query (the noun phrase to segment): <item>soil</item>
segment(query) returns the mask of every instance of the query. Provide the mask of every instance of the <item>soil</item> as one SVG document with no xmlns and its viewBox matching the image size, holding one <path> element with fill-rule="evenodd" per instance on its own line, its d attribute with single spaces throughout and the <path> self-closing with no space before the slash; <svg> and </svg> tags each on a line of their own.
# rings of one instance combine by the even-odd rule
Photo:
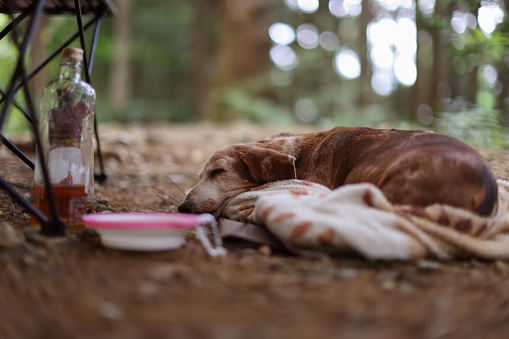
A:
<svg viewBox="0 0 509 339">
<path fill-rule="evenodd" d="M 431 259 L 414 262 L 373 262 L 361 258 L 324 256 L 316 259 L 299 258 L 282 251 L 236 243 L 228 243 L 228 255 L 219 259 L 208 256 L 192 233 L 187 233 L 184 246 L 177 250 L 157 252 L 130 252 L 104 248 L 92 232 L 52 238 L 37 236 L 29 226 L 30 215 L 0 189 L 0 224 L 4 233 L 10 224 L 16 231 L 15 237 L 0 235 L 0 338 L 210 338 L 231 339 L 268 338 L 509 338 L 509 262 L 470 260 L 441 262 Z M 284 131 L 310 131 L 311 127 L 302 126 L 285 129 L 275 126 L 198 124 L 194 125 L 139 126 L 101 125 L 100 131 L 107 181 L 95 184 L 98 213 L 119 212 L 176 212 L 176 203 L 185 197 L 177 185 L 185 192 L 197 182 L 197 172 L 210 154 L 228 144 L 255 140 Z M 33 172 L 2 146 L 0 152 L 0 174 L 26 197 L 30 197 Z M 497 177 L 509 177 L 509 155 L 507 151 L 481 150 Z M 21 149 L 31 151 L 29 135 L 11 138 Z"/>
</svg>

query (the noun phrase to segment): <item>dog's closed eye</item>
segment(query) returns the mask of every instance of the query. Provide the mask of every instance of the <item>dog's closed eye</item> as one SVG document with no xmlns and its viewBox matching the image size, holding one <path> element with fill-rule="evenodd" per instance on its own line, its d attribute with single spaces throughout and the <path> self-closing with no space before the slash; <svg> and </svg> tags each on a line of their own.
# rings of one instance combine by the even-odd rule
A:
<svg viewBox="0 0 509 339">
<path fill-rule="evenodd" d="M 226 172 L 226 170 L 220 168 L 218 169 L 212 170 L 210 174 L 211 178 L 213 178 L 218 175 L 224 172 Z"/>
</svg>

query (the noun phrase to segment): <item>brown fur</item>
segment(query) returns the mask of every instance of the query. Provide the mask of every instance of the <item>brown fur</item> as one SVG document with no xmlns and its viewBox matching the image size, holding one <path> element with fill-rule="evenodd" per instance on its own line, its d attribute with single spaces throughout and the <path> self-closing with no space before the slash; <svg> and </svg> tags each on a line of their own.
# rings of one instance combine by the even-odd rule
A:
<svg viewBox="0 0 509 339">
<path fill-rule="evenodd" d="M 179 212 L 196 213 L 212 213 L 217 215 L 232 197 L 267 182 L 295 178 L 315 182 L 333 189 L 346 184 L 369 182 L 380 188 L 392 203 L 425 206 L 435 203 L 442 203 L 476 212 L 480 215 L 490 215 L 496 210 L 497 188 L 493 175 L 481 156 L 471 147 L 460 141 L 444 135 L 428 131 L 411 131 L 337 127 L 328 131 L 297 135 L 283 134 L 257 142 L 232 145 L 220 150 L 210 157 L 200 173 L 200 180 L 179 208 Z"/>
</svg>

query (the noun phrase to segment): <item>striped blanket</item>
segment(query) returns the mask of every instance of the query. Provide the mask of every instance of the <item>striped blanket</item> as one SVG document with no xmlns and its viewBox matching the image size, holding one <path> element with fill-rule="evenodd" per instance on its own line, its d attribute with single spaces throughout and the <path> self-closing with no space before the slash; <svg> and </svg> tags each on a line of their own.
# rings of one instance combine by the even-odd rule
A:
<svg viewBox="0 0 509 339">
<path fill-rule="evenodd" d="M 270 183 L 241 194 L 232 199 L 222 212 L 221 228 L 224 237 L 233 236 L 275 246 L 279 243 L 295 254 L 309 256 L 326 253 L 331 254 L 355 253 L 373 260 L 412 260 L 428 257 L 446 260 L 461 258 L 509 259 L 509 182 L 498 179 L 499 195 L 499 206 L 496 215 L 489 217 L 481 217 L 468 211 L 438 204 L 423 208 L 411 206 L 397 206 L 390 203 L 378 188 L 370 184 L 346 185 L 333 190 L 317 184 L 299 180 L 289 180 Z"/>
</svg>

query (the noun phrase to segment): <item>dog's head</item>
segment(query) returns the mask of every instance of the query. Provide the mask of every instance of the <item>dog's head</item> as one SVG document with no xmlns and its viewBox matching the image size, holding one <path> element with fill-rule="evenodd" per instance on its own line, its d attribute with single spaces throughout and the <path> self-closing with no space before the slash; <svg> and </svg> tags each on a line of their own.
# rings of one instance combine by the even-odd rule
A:
<svg viewBox="0 0 509 339">
<path fill-rule="evenodd" d="M 247 191 L 253 187 L 269 182 L 295 178 L 295 157 L 270 149 L 262 147 L 256 143 L 250 144 L 240 144 L 229 146 L 217 152 L 210 157 L 199 173 L 199 182 L 191 191 L 178 209 L 180 213 L 211 213 L 218 216 L 224 207 L 234 196 Z"/>
</svg>

